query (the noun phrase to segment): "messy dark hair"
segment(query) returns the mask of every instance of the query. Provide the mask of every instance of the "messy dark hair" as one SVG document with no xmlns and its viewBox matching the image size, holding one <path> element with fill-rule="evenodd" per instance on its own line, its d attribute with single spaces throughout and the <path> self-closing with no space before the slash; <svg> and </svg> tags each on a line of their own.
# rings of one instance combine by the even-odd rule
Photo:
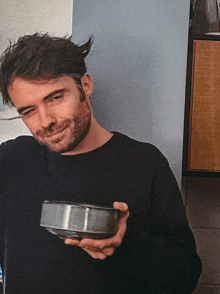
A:
<svg viewBox="0 0 220 294">
<path fill-rule="evenodd" d="M 88 41 L 82 45 L 75 44 L 71 41 L 71 37 L 52 37 L 47 34 L 36 33 L 32 35 L 21 36 L 15 44 L 10 43 L 9 47 L 4 51 L 0 59 L 1 70 L 0 71 L 0 90 L 2 94 L 4 104 L 8 104 L 10 106 L 14 106 L 8 93 L 8 85 L 9 87 L 17 76 L 27 80 L 49 80 L 60 76 L 67 75 L 71 76 L 80 87 L 81 85 L 81 78 L 86 72 L 86 66 L 84 60 L 90 51 L 93 40 L 93 36 L 90 36 Z"/>
</svg>

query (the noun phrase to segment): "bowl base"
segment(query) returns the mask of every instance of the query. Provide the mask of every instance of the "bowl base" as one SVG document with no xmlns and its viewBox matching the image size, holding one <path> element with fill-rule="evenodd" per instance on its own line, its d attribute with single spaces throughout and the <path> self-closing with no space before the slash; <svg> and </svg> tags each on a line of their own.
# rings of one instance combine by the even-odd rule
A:
<svg viewBox="0 0 220 294">
<path fill-rule="evenodd" d="M 85 238 L 96 239 L 106 239 L 111 237 L 115 235 L 114 234 L 106 233 L 101 233 L 83 232 L 76 232 L 68 230 L 57 229 L 46 227 L 45 228 L 46 230 L 51 233 L 58 236 L 61 239 L 67 239 L 65 238 L 76 239 L 81 240 Z"/>
</svg>

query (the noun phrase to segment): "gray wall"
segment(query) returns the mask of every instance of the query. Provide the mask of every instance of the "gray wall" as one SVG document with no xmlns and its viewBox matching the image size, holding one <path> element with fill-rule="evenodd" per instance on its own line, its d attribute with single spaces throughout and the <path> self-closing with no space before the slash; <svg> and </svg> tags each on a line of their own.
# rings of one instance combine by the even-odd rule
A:
<svg viewBox="0 0 220 294">
<path fill-rule="evenodd" d="M 94 92 L 92 96 L 92 102 L 96 118 L 106 128 L 111 131 L 115 130 L 120 131 L 136 139 L 153 143 L 163 152 L 168 159 L 179 183 L 181 178 L 184 108 L 186 67 L 188 33 L 189 11 L 190 0 L 163 0 L 155 1 L 149 0 L 127 1 L 113 0 L 82 1 L 75 0 L 73 11 L 73 41 L 80 43 L 87 40 L 89 34 L 94 34 L 94 43 L 91 55 L 87 61 L 89 73 L 92 75 L 94 83 Z"/>
</svg>

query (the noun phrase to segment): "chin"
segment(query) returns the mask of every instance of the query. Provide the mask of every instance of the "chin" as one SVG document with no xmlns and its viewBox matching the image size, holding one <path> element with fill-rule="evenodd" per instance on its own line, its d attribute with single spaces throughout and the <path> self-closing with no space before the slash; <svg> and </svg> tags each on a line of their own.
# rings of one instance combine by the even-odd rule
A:
<svg viewBox="0 0 220 294">
<path fill-rule="evenodd" d="M 42 145 L 46 146 L 47 147 L 49 151 L 60 153 L 66 153 L 74 150 L 85 138 L 89 132 L 91 125 L 91 116 L 88 117 L 88 118 L 79 123 L 75 123 L 74 127 L 69 126 L 71 127 L 65 129 L 63 133 L 61 133 L 57 138 L 55 134 L 55 138 L 49 137 L 48 138 L 35 135 L 35 139 Z"/>
<path fill-rule="evenodd" d="M 78 144 L 77 144 L 74 142 L 68 143 L 70 144 L 65 144 L 64 142 L 60 142 L 58 143 L 48 144 L 44 144 L 47 148 L 50 151 L 58 153 L 64 153 L 72 151 Z"/>
<path fill-rule="evenodd" d="M 65 139 L 57 139 L 51 142 L 47 142 L 42 140 L 39 140 L 39 138 L 35 138 L 41 145 L 46 146 L 49 151 L 59 153 L 64 153 L 72 151 L 77 147 L 84 138 L 80 137 L 78 138 L 76 137 L 73 141 L 73 138 Z"/>
</svg>

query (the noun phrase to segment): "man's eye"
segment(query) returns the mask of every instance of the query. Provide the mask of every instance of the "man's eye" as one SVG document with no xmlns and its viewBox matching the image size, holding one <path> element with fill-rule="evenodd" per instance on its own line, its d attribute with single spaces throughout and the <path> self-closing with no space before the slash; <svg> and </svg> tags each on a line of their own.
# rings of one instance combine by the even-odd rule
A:
<svg viewBox="0 0 220 294">
<path fill-rule="evenodd" d="M 26 111 L 21 114 L 23 116 L 25 116 L 29 114 L 35 110 L 33 109 L 29 109 L 31 110 Z"/>
<path fill-rule="evenodd" d="M 62 95 L 56 95 L 58 96 L 54 96 L 52 99 L 52 101 L 54 101 L 58 100 L 62 98 Z"/>
</svg>

